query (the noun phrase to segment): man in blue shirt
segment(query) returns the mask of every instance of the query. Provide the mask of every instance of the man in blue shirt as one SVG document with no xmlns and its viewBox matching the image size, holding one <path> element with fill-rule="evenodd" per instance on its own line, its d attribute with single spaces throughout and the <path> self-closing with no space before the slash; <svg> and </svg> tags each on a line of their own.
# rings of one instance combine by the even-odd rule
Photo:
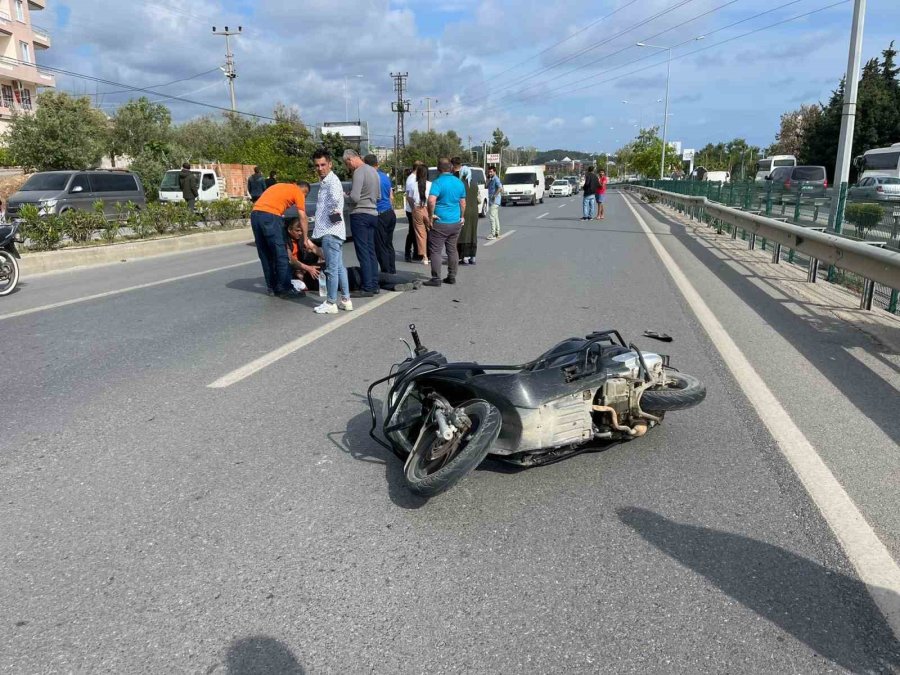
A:
<svg viewBox="0 0 900 675">
<path fill-rule="evenodd" d="M 442 253 L 445 250 L 448 258 L 448 276 L 442 281 L 449 284 L 455 284 L 459 259 L 457 249 L 457 242 L 462 226 L 462 215 L 465 211 L 466 201 L 466 188 L 462 181 L 451 173 L 452 165 L 448 158 L 441 158 L 438 163 L 440 174 L 432 184 L 428 199 L 428 208 L 430 219 L 432 224 L 428 239 L 428 244 L 432 278 L 423 285 L 440 287 L 442 283 L 441 275 Z"/>
<path fill-rule="evenodd" d="M 384 172 L 380 171 L 377 157 L 371 153 L 364 157 L 364 162 L 377 170 L 380 183 L 380 196 L 376 204 L 378 222 L 375 231 L 375 253 L 381 272 L 388 274 L 396 274 L 395 250 L 393 244 L 393 237 L 396 224 L 396 215 L 393 208 L 393 191 L 390 178 Z"/>
<path fill-rule="evenodd" d="M 502 200 L 502 196 L 503 188 L 494 166 L 488 167 L 488 187 L 489 209 L 491 228 L 491 234 L 487 239 L 497 239 L 500 235 L 500 229 L 499 212 Z"/>
</svg>

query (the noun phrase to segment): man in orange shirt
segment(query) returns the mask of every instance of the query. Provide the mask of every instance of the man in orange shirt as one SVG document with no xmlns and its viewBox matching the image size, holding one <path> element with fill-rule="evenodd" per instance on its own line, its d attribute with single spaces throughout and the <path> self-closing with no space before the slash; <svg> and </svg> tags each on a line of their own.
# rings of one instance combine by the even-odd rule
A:
<svg viewBox="0 0 900 675">
<path fill-rule="evenodd" d="M 310 187 L 308 182 L 299 181 L 295 183 L 277 183 L 266 189 L 255 203 L 251 215 L 251 226 L 266 282 L 267 294 L 286 298 L 303 295 L 291 287 L 291 270 L 284 237 L 284 212 L 292 206 L 297 206 L 305 241 L 308 230 L 308 224 L 305 208 L 305 199 Z"/>
</svg>

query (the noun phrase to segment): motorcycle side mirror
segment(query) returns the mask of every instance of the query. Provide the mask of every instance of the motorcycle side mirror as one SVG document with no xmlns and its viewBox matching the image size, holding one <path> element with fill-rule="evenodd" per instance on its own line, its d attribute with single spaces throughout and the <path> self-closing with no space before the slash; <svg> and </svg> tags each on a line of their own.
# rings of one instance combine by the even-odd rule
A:
<svg viewBox="0 0 900 675">
<path fill-rule="evenodd" d="M 423 346 L 420 340 L 415 324 L 410 324 L 409 327 L 411 334 L 413 340 L 415 345 L 415 352 L 416 356 L 418 356 L 426 352 L 427 352 L 427 348 Z"/>
</svg>

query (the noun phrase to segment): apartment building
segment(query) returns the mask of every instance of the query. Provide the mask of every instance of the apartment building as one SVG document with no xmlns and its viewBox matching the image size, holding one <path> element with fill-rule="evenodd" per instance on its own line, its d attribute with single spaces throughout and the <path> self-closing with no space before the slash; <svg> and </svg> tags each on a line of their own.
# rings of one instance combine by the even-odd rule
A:
<svg viewBox="0 0 900 675">
<path fill-rule="evenodd" d="M 47 49 L 52 45 L 49 31 L 32 22 L 32 15 L 46 8 L 46 0 L 0 0 L 0 133 L 6 130 L 14 112 L 32 111 L 34 107 L 36 95 L 41 87 L 55 87 L 55 77 L 36 66 L 36 51 Z"/>
</svg>

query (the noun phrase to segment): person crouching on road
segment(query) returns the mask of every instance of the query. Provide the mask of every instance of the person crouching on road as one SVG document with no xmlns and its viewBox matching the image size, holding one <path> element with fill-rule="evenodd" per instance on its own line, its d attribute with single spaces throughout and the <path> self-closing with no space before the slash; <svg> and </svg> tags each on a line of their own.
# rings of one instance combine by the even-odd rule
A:
<svg viewBox="0 0 900 675">
<path fill-rule="evenodd" d="M 321 180 L 317 198 L 315 227 L 312 237 L 315 241 L 321 241 L 321 246 L 325 260 L 325 275 L 327 294 L 327 300 L 315 308 L 315 312 L 321 314 L 336 314 L 338 310 L 353 311 L 347 274 L 342 255 L 342 247 L 346 239 L 346 226 L 343 215 L 344 205 L 344 195 L 341 181 L 333 171 L 333 162 L 330 154 L 325 148 L 319 148 L 313 155 L 314 167 Z M 305 245 L 308 249 L 314 248 L 315 243 L 307 241 Z M 338 302 L 338 290 L 342 296 Z"/>
<path fill-rule="evenodd" d="M 325 260 L 320 248 L 314 246 L 310 248 L 305 245 L 304 233 L 299 218 L 292 218 L 287 220 L 285 225 L 286 239 L 286 247 L 292 274 L 292 283 L 295 289 L 305 295 L 305 291 L 309 289 L 318 290 L 318 283 L 310 284 L 309 279 L 317 283 L 320 278 L 324 280 L 324 273 L 321 269 L 321 263 Z"/>
<path fill-rule="evenodd" d="M 462 218 L 466 205 L 466 188 L 462 181 L 453 175 L 451 160 L 442 157 L 438 164 L 440 175 L 433 181 L 428 199 L 429 216 L 432 223 L 428 242 L 431 264 L 431 279 L 423 285 L 439 287 L 442 283 L 441 276 L 442 250 L 446 250 L 448 261 L 448 275 L 443 281 L 449 284 L 455 284 L 459 260 L 457 244 L 462 224 Z"/>
<path fill-rule="evenodd" d="M 303 181 L 295 183 L 282 183 L 276 184 L 266 190 L 255 203 L 251 215 L 251 225 L 257 250 L 263 270 L 268 295 L 276 295 L 283 298 L 297 297 L 301 294 L 291 286 L 291 270 L 285 242 L 283 213 L 292 206 L 297 206 L 300 222 L 305 238 L 308 228 L 308 223 L 305 211 L 305 198 L 309 191 L 309 184 Z"/>
<path fill-rule="evenodd" d="M 366 297 L 379 293 L 378 278 L 379 269 L 375 247 L 375 232 L 378 225 L 378 217 L 377 202 L 381 193 L 381 182 L 376 170 L 365 163 L 356 151 L 348 149 L 343 152 L 343 160 L 348 170 L 352 172 L 352 188 L 348 196 L 352 204 L 350 223 L 354 246 L 363 277 L 363 289 L 359 296 Z"/>
</svg>

